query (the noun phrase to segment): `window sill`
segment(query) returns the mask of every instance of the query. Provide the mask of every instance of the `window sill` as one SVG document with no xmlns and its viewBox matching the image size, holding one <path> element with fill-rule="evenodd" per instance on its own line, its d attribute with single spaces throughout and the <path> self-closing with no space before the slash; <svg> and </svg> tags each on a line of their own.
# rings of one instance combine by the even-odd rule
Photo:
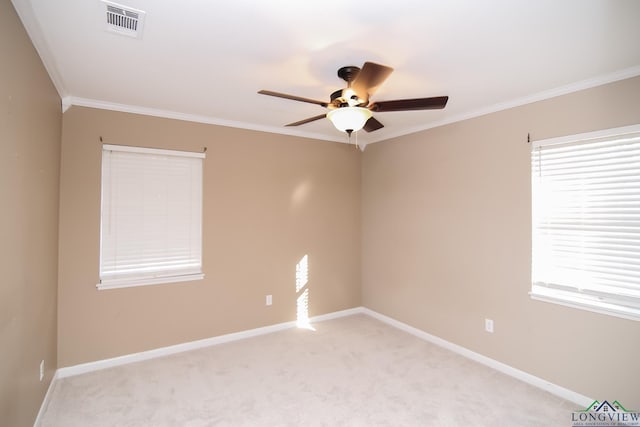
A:
<svg viewBox="0 0 640 427">
<path fill-rule="evenodd" d="M 630 309 L 623 312 L 624 308 L 617 309 L 615 308 L 609 308 L 605 306 L 600 306 L 596 303 L 582 302 L 572 300 L 565 298 L 531 292 L 529 292 L 530 297 L 534 300 L 551 303 L 571 308 L 579 309 L 605 315 L 607 315 L 635 321 L 640 321 L 640 312 Z"/>
<path fill-rule="evenodd" d="M 200 273 L 196 274 L 191 274 L 187 275 L 137 279 L 132 278 L 124 279 L 118 279 L 104 280 L 97 284 L 96 286 L 98 290 L 102 290 L 123 288 L 145 286 L 163 284 L 200 280 L 204 279 L 204 273 Z"/>
</svg>

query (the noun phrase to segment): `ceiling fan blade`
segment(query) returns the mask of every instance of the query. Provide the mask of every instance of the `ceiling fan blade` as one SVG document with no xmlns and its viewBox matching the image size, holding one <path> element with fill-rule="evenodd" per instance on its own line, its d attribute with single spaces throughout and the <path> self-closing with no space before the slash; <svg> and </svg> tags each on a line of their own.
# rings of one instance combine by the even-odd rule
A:
<svg viewBox="0 0 640 427">
<path fill-rule="evenodd" d="M 359 97 L 366 99 L 375 92 L 378 88 L 388 77 L 393 72 L 393 68 L 386 66 L 370 62 L 365 62 L 362 68 L 352 82 L 351 87 Z"/>
<path fill-rule="evenodd" d="M 417 110 L 443 109 L 446 105 L 448 101 L 448 96 L 443 96 L 439 97 L 408 99 L 375 102 L 368 108 L 371 110 L 377 112 L 406 111 Z"/>
<path fill-rule="evenodd" d="M 365 124 L 363 128 L 365 131 L 370 132 L 377 130 L 384 127 L 384 125 L 376 119 L 374 117 L 370 117 Z"/>
<path fill-rule="evenodd" d="M 288 99 L 303 102 L 315 104 L 319 105 L 323 107 L 327 107 L 329 103 L 321 101 L 308 98 L 301 97 L 277 92 L 266 90 L 261 90 L 257 92 L 260 94 Z"/>
<path fill-rule="evenodd" d="M 285 125 L 288 126 L 297 126 L 308 123 L 325 118 L 327 114 L 324 114 L 320 115 L 309 118 L 295 122 Z"/>
</svg>

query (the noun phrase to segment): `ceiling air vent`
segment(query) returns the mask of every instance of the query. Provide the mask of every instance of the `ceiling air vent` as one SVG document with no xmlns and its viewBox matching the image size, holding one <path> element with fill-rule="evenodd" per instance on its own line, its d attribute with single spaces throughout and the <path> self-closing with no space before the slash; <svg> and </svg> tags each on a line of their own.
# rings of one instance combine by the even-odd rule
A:
<svg viewBox="0 0 640 427">
<path fill-rule="evenodd" d="M 116 33 L 136 38 L 141 38 L 144 21 L 146 12 L 111 2 L 103 0 L 106 10 L 106 18 L 107 30 Z"/>
</svg>

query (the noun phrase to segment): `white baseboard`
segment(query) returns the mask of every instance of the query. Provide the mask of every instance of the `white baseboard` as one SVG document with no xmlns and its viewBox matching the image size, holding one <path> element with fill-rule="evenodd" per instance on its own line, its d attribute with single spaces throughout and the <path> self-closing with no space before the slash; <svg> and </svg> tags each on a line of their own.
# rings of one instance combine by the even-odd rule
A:
<svg viewBox="0 0 640 427">
<path fill-rule="evenodd" d="M 529 384 L 584 407 L 589 405 L 595 400 L 485 356 L 394 319 L 364 307 L 357 307 L 312 317 L 310 323 L 319 322 L 357 314 L 364 314 L 411 334 L 419 338 L 444 348 L 494 369 Z M 68 377 L 107 368 L 169 355 L 267 334 L 296 327 L 296 321 L 291 321 L 268 326 L 175 345 L 127 355 L 61 368 L 56 371 L 36 419 L 36 427 L 42 412 L 48 402 L 49 396 L 56 379 Z"/>
<path fill-rule="evenodd" d="M 343 310 L 320 315 L 310 318 L 310 323 L 319 322 L 349 316 L 357 314 L 361 314 L 365 312 L 365 308 L 360 306 L 361 307 L 357 307 Z"/>
<path fill-rule="evenodd" d="M 291 321 L 239 332 L 179 344 L 131 354 L 60 368 L 57 371 L 57 378 L 63 378 L 112 367 L 155 358 L 230 342 L 275 332 L 291 328 L 296 327 L 296 321 Z M 364 312 L 362 307 L 353 308 L 325 314 L 313 317 L 309 319 L 310 323 L 333 319 Z"/>
<path fill-rule="evenodd" d="M 427 333 L 421 330 L 367 308 L 363 308 L 362 312 L 372 317 L 424 340 L 466 357 L 526 383 L 584 407 L 588 406 L 595 400 L 585 396 L 510 366 L 438 337 Z"/>
</svg>

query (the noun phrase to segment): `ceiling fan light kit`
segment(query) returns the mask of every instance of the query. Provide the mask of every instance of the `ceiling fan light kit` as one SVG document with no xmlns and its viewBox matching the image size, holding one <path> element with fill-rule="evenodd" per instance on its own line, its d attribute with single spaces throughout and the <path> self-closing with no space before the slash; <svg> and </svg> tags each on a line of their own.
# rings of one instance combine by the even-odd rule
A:
<svg viewBox="0 0 640 427">
<path fill-rule="evenodd" d="M 382 101 L 370 103 L 369 99 L 392 72 L 394 68 L 366 61 L 362 68 L 354 66 L 348 66 L 340 68 L 337 73 L 339 77 L 347 82 L 347 87 L 332 93 L 328 102 L 266 90 L 259 90 L 259 94 L 283 98 L 301 102 L 312 103 L 330 109 L 328 113 L 287 124 L 286 126 L 297 126 L 325 118 L 328 118 L 339 131 L 345 132 L 350 136 L 352 132 L 363 129 L 367 132 L 372 132 L 385 126 L 374 117 L 372 112 L 379 113 L 393 111 L 405 111 L 443 109 L 448 101 L 448 96 Z"/>
<path fill-rule="evenodd" d="M 372 117 L 372 113 L 370 109 L 359 107 L 343 107 L 330 111 L 327 115 L 327 117 L 338 130 L 350 134 L 355 131 L 361 130 L 369 119 Z"/>
</svg>

